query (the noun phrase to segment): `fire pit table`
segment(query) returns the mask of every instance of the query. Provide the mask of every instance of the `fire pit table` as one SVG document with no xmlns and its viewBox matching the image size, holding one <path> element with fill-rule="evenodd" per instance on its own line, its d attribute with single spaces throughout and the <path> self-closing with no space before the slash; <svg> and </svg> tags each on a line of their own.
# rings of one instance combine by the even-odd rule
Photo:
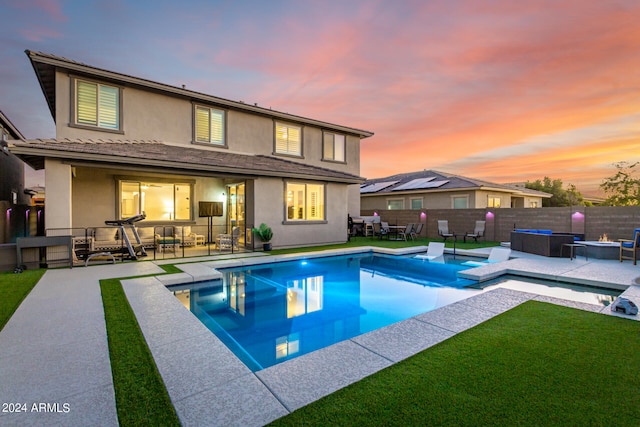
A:
<svg viewBox="0 0 640 427">
<path fill-rule="evenodd" d="M 620 242 L 611 242 L 589 241 L 580 241 L 579 243 L 583 245 L 587 246 L 589 257 L 597 259 L 619 259 L 620 249 Z"/>
</svg>

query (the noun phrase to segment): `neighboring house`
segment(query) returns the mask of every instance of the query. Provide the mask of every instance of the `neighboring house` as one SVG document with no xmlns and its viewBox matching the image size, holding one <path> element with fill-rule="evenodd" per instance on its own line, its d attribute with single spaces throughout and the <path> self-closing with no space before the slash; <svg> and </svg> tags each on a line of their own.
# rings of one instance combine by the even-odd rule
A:
<svg viewBox="0 0 640 427">
<path fill-rule="evenodd" d="M 400 174 L 378 179 L 367 180 L 360 188 L 361 202 L 361 209 L 366 210 L 452 209 L 485 208 L 533 208 L 542 207 L 542 198 L 551 198 L 551 194 L 510 185 L 504 185 L 431 170 Z"/>
<path fill-rule="evenodd" d="M 0 155 L 0 243 L 8 243 L 15 242 L 16 237 L 28 236 L 27 215 L 31 201 L 29 193 L 25 191 L 25 167 L 24 162 L 10 152 L 6 147 L 15 141 L 24 140 L 24 136 L 0 110 L 0 144 L 2 148 Z"/>
<path fill-rule="evenodd" d="M 348 215 L 359 215 L 360 153 L 360 139 L 372 136 L 371 132 L 280 112 L 239 101 L 233 101 L 91 66 L 45 53 L 26 51 L 35 72 L 56 125 L 56 138 L 14 142 L 9 149 L 36 169 L 45 169 L 47 228 L 90 227 L 104 225 L 104 221 L 146 213 L 145 224 L 207 224 L 207 218 L 199 218 L 199 201 L 224 201 L 223 217 L 213 219 L 218 227 L 240 226 L 244 237 L 252 225 L 267 224 L 274 230 L 273 246 L 282 247 L 345 242 Z"/>
</svg>

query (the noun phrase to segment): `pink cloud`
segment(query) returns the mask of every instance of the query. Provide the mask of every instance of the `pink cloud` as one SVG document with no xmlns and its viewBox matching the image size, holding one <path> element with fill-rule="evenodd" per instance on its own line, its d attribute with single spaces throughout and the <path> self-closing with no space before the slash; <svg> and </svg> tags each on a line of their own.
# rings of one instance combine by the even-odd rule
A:
<svg viewBox="0 0 640 427">
<path fill-rule="evenodd" d="M 10 5 L 14 8 L 27 11 L 31 14 L 35 12 L 43 12 L 47 19 L 51 20 L 58 23 L 63 23 L 68 21 L 68 17 L 63 13 L 62 6 L 58 0 L 10 0 Z"/>
</svg>

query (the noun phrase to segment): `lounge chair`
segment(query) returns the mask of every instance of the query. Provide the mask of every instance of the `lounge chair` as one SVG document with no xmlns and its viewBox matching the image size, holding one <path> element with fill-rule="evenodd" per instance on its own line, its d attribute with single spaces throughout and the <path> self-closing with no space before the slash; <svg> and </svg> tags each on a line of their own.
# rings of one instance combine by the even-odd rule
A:
<svg viewBox="0 0 640 427">
<path fill-rule="evenodd" d="M 623 239 L 619 239 L 620 245 L 620 262 L 626 259 L 633 260 L 633 264 L 636 265 L 637 263 L 637 254 L 640 253 L 640 228 L 636 228 L 634 231 L 633 240 Z M 626 254 L 630 253 L 631 255 Z"/>
<path fill-rule="evenodd" d="M 420 236 L 423 226 L 423 224 L 422 223 L 418 223 L 411 232 L 412 241 L 413 240 L 414 240 Z"/>
<path fill-rule="evenodd" d="M 491 249 L 488 259 L 485 261 L 467 261 L 461 264 L 463 265 L 470 266 L 482 266 L 490 264 L 497 263 L 509 260 L 511 252 L 511 248 L 499 247 L 495 247 Z"/>
<path fill-rule="evenodd" d="M 454 233 L 449 231 L 448 225 L 448 221 L 446 220 L 438 220 L 438 233 L 444 240 L 445 241 L 450 237 L 455 237 Z"/>
<path fill-rule="evenodd" d="M 464 240 L 465 243 L 467 238 L 473 238 L 475 242 L 477 242 L 479 237 L 483 237 L 485 232 L 485 228 L 486 222 L 487 221 L 481 220 L 475 222 L 475 227 L 473 232 L 469 232 L 465 233 Z"/>
<path fill-rule="evenodd" d="M 406 241 L 408 235 L 408 237 L 412 237 L 412 233 L 414 229 L 415 225 L 414 223 L 409 223 L 404 229 L 400 229 L 398 232 L 398 236 L 404 240 Z"/>
<path fill-rule="evenodd" d="M 427 254 L 419 254 L 414 257 L 420 259 L 431 261 L 439 258 L 443 258 L 445 245 L 443 242 L 430 242 L 428 246 Z"/>
</svg>

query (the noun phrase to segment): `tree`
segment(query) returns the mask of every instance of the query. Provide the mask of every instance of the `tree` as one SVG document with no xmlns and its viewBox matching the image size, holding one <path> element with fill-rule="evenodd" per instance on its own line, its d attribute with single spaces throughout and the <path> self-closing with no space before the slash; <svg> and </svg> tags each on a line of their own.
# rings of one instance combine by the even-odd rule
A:
<svg viewBox="0 0 640 427">
<path fill-rule="evenodd" d="M 640 205 L 640 179 L 637 175 L 640 171 L 640 162 L 630 163 L 626 161 L 622 161 L 614 164 L 617 170 L 614 175 L 605 179 L 600 186 L 608 196 L 603 204 L 609 206 L 636 206 Z"/>
<path fill-rule="evenodd" d="M 526 183 L 524 187 L 531 189 L 552 194 L 552 197 L 548 199 L 544 198 L 542 201 L 542 207 L 556 207 L 567 206 L 588 205 L 589 203 L 585 201 L 582 195 L 573 184 L 569 184 L 566 190 L 563 187 L 562 180 L 558 179 L 551 180 L 549 177 L 544 177 L 544 179 Z"/>
</svg>

